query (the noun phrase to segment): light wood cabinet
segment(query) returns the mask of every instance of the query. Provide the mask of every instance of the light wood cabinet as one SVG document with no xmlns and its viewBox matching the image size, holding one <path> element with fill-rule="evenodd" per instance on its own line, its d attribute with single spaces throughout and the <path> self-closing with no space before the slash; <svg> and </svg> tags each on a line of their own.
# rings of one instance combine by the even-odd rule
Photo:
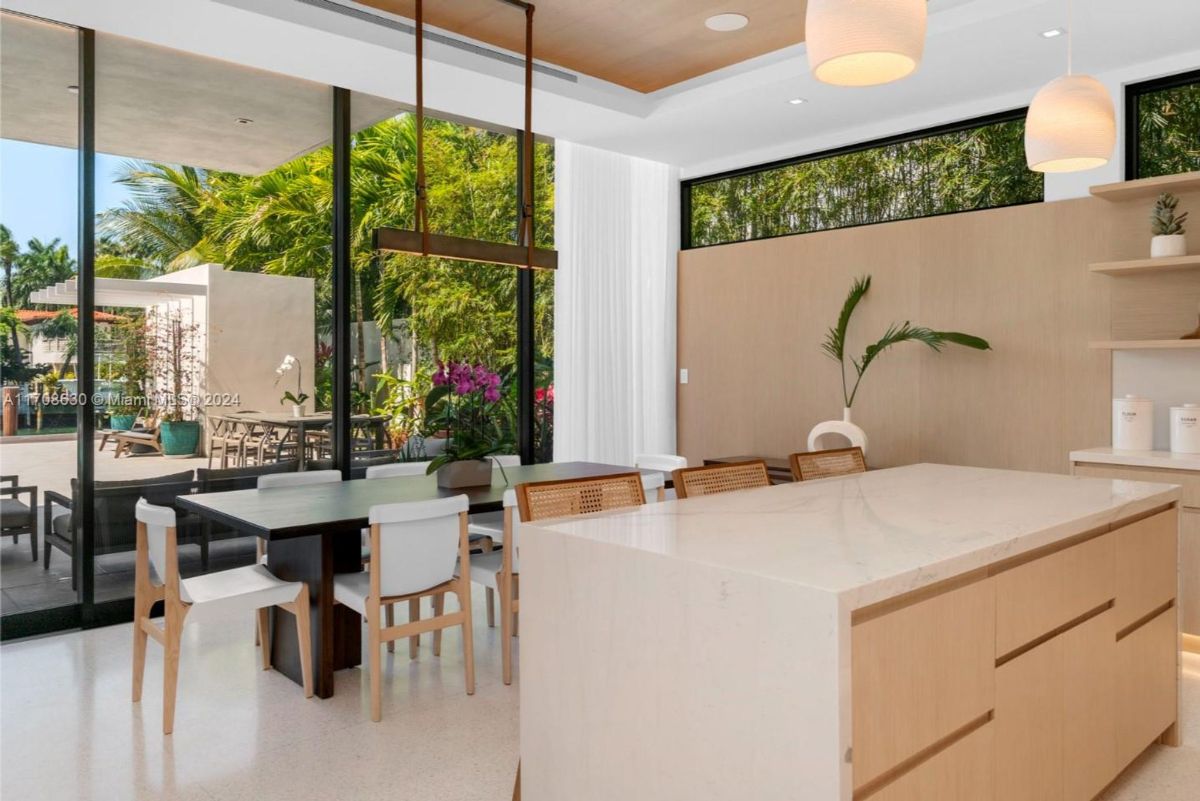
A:
<svg viewBox="0 0 1200 801">
<path fill-rule="evenodd" d="M 1079 618 L 1112 600 L 1115 592 L 1114 567 L 1114 536 L 1105 534 L 1001 572 L 994 577 L 996 588 L 996 655 L 1002 657 Z"/>
<path fill-rule="evenodd" d="M 1183 509 L 1180 519 L 1180 536 L 1179 551 L 1180 573 L 1180 588 L 1179 601 L 1181 630 L 1192 635 L 1200 635 L 1200 510 Z"/>
<path fill-rule="evenodd" d="M 1064 656 L 1063 713 L 1063 801 L 1092 801 L 1111 781 L 1117 772 L 1116 709 L 1113 701 L 1116 691 L 1116 615 L 1112 609 L 1062 634 Z"/>
<path fill-rule="evenodd" d="M 1177 610 L 1170 608 L 1116 643 L 1116 677 L 1117 758 L 1119 768 L 1125 767 L 1176 721 L 1178 699 Z"/>
<path fill-rule="evenodd" d="M 989 712 L 994 697 L 994 596 L 992 583 L 985 579 L 852 626 L 853 738 L 854 786 L 858 788 Z"/>
<path fill-rule="evenodd" d="M 1082 476 L 1119 479 L 1180 485 L 1182 493 L 1182 506 L 1192 508 L 1200 508 L 1200 474 L 1182 470 L 1160 469 L 1136 466 L 1117 465 L 1102 463 L 1090 463 L 1075 461 L 1072 474 Z"/>
<path fill-rule="evenodd" d="M 1004 798 L 995 791 L 994 724 L 988 723 L 973 731 L 869 797 L 873 801 L 991 801 Z"/>
<path fill-rule="evenodd" d="M 1172 509 L 1120 528 L 1113 533 L 1116 543 L 1116 563 L 1121 566 L 1116 582 L 1116 595 L 1117 629 L 1119 634 L 1143 620 L 1176 598 L 1178 586 L 1178 536 L 1180 516 L 1178 510 Z"/>
</svg>

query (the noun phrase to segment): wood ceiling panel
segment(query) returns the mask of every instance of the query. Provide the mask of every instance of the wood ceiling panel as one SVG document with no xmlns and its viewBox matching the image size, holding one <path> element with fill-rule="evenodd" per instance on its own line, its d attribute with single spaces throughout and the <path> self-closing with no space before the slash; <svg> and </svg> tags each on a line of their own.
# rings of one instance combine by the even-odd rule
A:
<svg viewBox="0 0 1200 801">
<path fill-rule="evenodd" d="M 540 60 L 646 93 L 803 41 L 806 0 L 579 0 L 540 0 L 535 15 L 535 56 Z M 524 48 L 524 25 L 521 10 L 498 0 L 425 0 L 424 9 L 427 24 L 519 53 Z M 716 13 L 746 14 L 751 23 L 740 31 L 721 33 L 708 30 L 703 21 Z M 414 17 L 414 0 L 359 0 L 362 4 L 409 18 Z"/>
</svg>

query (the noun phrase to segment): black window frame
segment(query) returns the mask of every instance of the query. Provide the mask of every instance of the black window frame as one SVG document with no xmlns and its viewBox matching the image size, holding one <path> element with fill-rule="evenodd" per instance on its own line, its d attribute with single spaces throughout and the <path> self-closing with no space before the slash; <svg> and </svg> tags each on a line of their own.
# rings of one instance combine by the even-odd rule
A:
<svg viewBox="0 0 1200 801">
<path fill-rule="evenodd" d="M 1140 130 L 1138 108 L 1138 101 L 1142 95 L 1186 85 L 1200 83 L 1200 68 L 1144 81 L 1125 84 L 1123 101 L 1124 105 L 1124 180 L 1135 180 L 1141 178 L 1139 153 L 1140 141 Z"/>
<path fill-rule="evenodd" d="M 963 131 L 999 123 L 1022 120 L 1027 116 L 1028 106 L 992 113 L 917 130 L 909 131 L 820 151 L 686 179 L 680 181 L 680 250 L 688 250 L 766 240 L 788 236 L 897 222 L 1044 202 L 1044 189 L 1042 199 L 1024 201 L 961 211 L 952 211 L 866 223 L 859 223 L 814 231 L 802 231 L 696 246 L 692 241 L 692 189 L 695 185 L 767 172 L 796 165 Z"/>
</svg>

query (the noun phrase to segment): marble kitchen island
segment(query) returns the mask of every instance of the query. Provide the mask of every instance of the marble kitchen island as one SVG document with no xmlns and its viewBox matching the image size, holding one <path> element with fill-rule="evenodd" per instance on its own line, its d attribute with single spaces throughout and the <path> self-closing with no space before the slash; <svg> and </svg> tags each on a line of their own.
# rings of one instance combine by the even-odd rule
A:
<svg viewBox="0 0 1200 801">
<path fill-rule="evenodd" d="M 1175 742 L 1178 704 L 1178 488 L 1170 485 L 934 465 L 913 465 L 854 476 L 647 505 L 640 509 L 521 526 L 521 712 L 522 796 L 525 801 L 730 801 L 935 801 L 1043 798 L 1089 801 L 1153 741 Z"/>
</svg>

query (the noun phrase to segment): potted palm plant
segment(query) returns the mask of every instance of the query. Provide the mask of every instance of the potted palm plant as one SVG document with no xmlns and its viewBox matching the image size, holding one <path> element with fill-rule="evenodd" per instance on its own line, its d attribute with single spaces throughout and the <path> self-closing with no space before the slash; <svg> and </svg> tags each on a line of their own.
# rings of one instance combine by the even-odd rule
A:
<svg viewBox="0 0 1200 801">
<path fill-rule="evenodd" d="M 454 362 L 446 364 L 439 362 L 432 379 L 433 387 L 425 399 L 426 429 L 430 432 L 446 432 L 446 448 L 431 460 L 427 473 L 437 473 L 439 487 L 450 488 L 490 485 L 492 478 L 492 462 L 488 457 L 512 447 L 498 407 L 502 397 L 502 377 L 482 366 Z"/>
<path fill-rule="evenodd" d="M 831 358 L 839 362 L 844 400 L 843 419 L 823 422 L 814 427 L 808 437 L 807 446 L 810 451 L 821 449 L 821 440 L 828 435 L 840 435 L 866 452 L 867 438 L 864 430 L 852 422 L 851 409 L 865 372 L 878 356 L 893 345 L 910 341 L 923 343 L 938 353 L 944 344 L 955 344 L 979 350 L 990 350 L 990 345 L 986 340 L 965 333 L 949 331 L 936 331 L 925 327 L 912 325 L 909 321 L 899 324 L 893 323 L 879 340 L 866 348 L 861 359 L 849 358 L 855 374 L 854 384 L 850 385 L 847 379 L 845 348 L 847 330 L 853 313 L 870 288 L 872 278 L 868 275 L 855 280 L 845 301 L 836 325 L 828 330 L 822 349 Z"/>
<path fill-rule="evenodd" d="M 198 327 L 185 321 L 180 310 L 155 313 L 151 325 L 154 335 L 151 359 L 161 405 L 160 435 L 163 454 L 170 457 L 186 457 L 195 453 L 199 443 L 201 425 L 195 418 L 195 405 L 191 402 L 196 368 L 195 337 Z"/>
</svg>

